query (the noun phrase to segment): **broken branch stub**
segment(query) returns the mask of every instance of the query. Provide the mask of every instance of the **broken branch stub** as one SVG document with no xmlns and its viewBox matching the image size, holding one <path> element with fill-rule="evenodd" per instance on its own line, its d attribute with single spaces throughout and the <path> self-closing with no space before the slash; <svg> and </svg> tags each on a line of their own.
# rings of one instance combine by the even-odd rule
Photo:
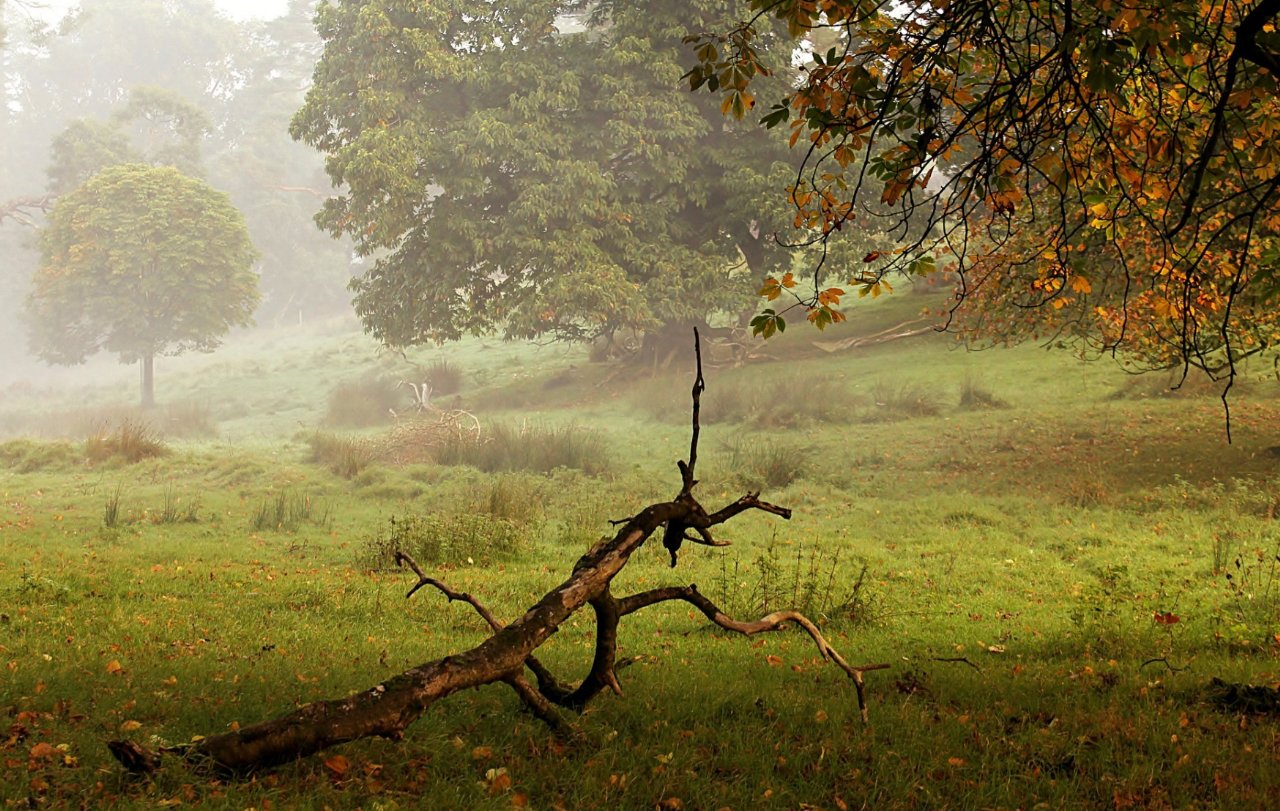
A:
<svg viewBox="0 0 1280 811">
<path fill-rule="evenodd" d="M 722 547 L 710 529 L 750 509 L 790 518 L 790 510 L 761 500 L 752 492 L 709 514 L 692 494 L 699 433 L 700 396 L 704 387 L 699 341 L 695 330 L 697 374 L 692 392 L 692 437 L 688 462 L 680 462 L 681 488 L 674 500 L 650 505 L 621 523 L 614 536 L 598 542 L 577 561 L 569 577 L 511 623 L 503 624 L 476 599 L 427 575 L 407 554 L 397 554 L 397 563 L 409 566 L 419 578 L 407 596 L 428 585 L 451 600 L 469 604 L 493 630 L 492 636 L 469 650 L 419 665 L 362 692 L 340 699 L 311 703 L 279 717 L 230 732 L 198 739 L 191 744 L 150 752 L 133 743 L 114 741 L 107 746 L 127 770 L 144 773 L 159 769 L 161 754 L 176 754 L 191 762 L 206 764 L 224 772 L 243 773 L 286 763 L 343 743 L 371 736 L 397 739 L 437 701 L 463 689 L 498 682 L 506 682 L 533 713 L 561 734 L 571 731 L 559 708 L 580 711 L 604 689 L 623 694 L 617 675 L 617 627 L 622 618 L 642 608 L 672 599 L 691 603 L 720 628 L 747 635 L 775 629 L 787 623 L 800 625 L 813 639 L 823 657 L 837 664 L 855 683 L 860 710 L 866 719 L 862 673 L 889 665 L 850 666 L 828 643 L 812 621 L 795 611 L 774 612 L 753 623 L 732 620 L 693 586 L 665 588 L 617 599 L 610 591 L 611 582 L 648 538 L 662 527 L 673 566 L 682 540 Z M 587 676 L 574 687 L 557 679 L 533 654 L 573 614 L 588 604 L 594 611 L 597 629 L 595 651 Z M 525 670 L 532 671 L 536 685 L 526 677 Z"/>
</svg>

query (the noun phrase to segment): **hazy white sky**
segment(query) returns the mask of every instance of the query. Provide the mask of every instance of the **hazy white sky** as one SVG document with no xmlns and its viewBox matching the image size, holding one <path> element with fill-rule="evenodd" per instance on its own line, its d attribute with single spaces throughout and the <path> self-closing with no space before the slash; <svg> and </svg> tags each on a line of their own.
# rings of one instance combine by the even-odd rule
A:
<svg viewBox="0 0 1280 811">
<path fill-rule="evenodd" d="M 287 0 L 214 0 L 214 4 L 229 16 L 239 20 L 254 19 L 268 19 L 282 15 L 287 7 Z M 61 17 L 69 9 L 80 4 L 78 0 L 33 0 L 31 6 L 41 5 L 45 8 L 44 16 L 56 19 Z"/>
</svg>

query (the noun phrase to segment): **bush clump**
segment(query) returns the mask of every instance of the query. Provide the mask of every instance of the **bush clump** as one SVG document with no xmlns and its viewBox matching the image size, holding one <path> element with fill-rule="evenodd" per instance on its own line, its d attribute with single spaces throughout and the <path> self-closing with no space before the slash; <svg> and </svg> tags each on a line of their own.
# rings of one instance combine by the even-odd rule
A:
<svg viewBox="0 0 1280 811">
<path fill-rule="evenodd" d="M 495 560 L 509 558 L 518 552 L 523 545 L 523 537 L 519 526 L 512 521 L 483 514 L 434 514 L 430 515 L 410 515 L 400 518 L 391 517 L 383 531 L 365 541 L 357 551 L 356 564 L 364 570 L 380 570 L 394 567 L 396 554 L 403 551 L 422 565 L 455 564 L 485 564 Z"/>
</svg>

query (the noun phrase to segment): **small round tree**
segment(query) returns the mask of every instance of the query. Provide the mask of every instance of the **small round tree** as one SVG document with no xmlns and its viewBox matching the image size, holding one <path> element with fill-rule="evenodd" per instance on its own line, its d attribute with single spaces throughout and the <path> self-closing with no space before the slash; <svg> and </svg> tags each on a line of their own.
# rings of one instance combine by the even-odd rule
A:
<svg viewBox="0 0 1280 811">
<path fill-rule="evenodd" d="M 257 276 L 251 269 L 256 258 L 243 218 L 223 193 L 172 168 L 127 163 L 104 170 L 58 201 L 40 238 L 41 262 L 26 303 L 31 343 L 36 353 L 47 362 L 68 365 L 80 363 L 99 350 L 115 352 L 124 363 L 142 362 L 142 405 L 154 404 L 153 362 L 156 355 L 177 355 L 189 350 L 210 351 L 232 326 L 247 325 L 259 299 Z"/>
</svg>

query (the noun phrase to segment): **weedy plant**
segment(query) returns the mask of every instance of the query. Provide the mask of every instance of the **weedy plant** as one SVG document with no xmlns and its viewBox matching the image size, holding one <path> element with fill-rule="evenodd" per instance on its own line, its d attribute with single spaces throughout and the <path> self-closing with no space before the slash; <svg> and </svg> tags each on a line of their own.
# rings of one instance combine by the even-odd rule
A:
<svg viewBox="0 0 1280 811">
<path fill-rule="evenodd" d="M 381 531 L 366 540 L 358 549 L 355 556 L 356 565 L 363 570 L 382 570 L 394 568 L 397 552 L 405 552 L 423 565 L 454 564 L 464 563 L 481 565 L 497 560 L 510 558 L 525 545 L 521 528 L 512 521 L 487 514 L 411 514 L 400 518 L 392 517 Z"/>
<path fill-rule="evenodd" d="M 857 625 L 873 621 L 876 601 L 871 594 L 866 578 L 868 565 L 861 563 L 858 575 L 850 581 L 839 550 L 829 553 L 815 546 L 795 545 L 794 550 L 779 543 L 775 535 L 750 563 L 744 563 L 740 553 L 726 552 L 719 555 L 719 568 L 714 586 L 715 602 L 733 616 L 756 616 L 778 610 L 793 609 L 805 614 L 830 619 L 837 618 Z"/>
</svg>

